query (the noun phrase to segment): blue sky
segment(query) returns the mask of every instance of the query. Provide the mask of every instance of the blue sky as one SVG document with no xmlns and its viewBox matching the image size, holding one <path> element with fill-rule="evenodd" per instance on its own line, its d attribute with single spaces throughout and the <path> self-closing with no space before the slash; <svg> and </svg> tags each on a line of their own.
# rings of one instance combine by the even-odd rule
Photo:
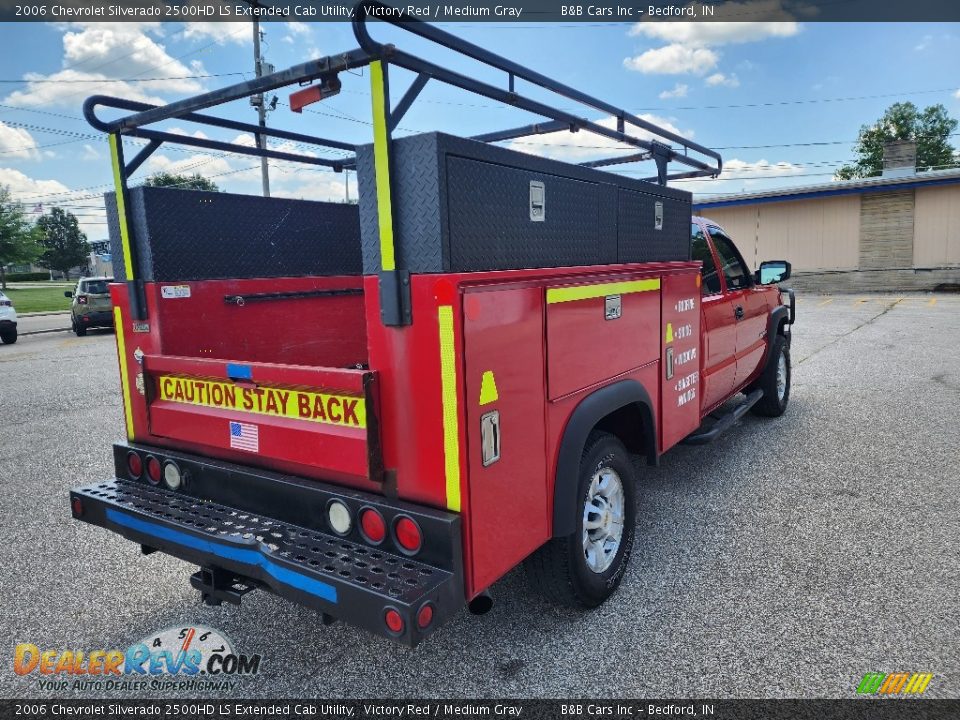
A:
<svg viewBox="0 0 960 720">
<path fill-rule="evenodd" d="M 672 128 L 709 147 L 721 148 L 727 170 L 719 181 L 699 180 L 678 185 L 702 195 L 829 181 L 835 167 L 852 159 L 852 143 L 861 124 L 875 120 L 892 101 L 910 100 L 921 106 L 941 102 L 960 119 L 960 26 L 949 24 L 707 23 L 547 24 L 445 24 L 444 28 L 578 88 Z M 78 214 L 91 241 L 107 236 L 100 194 L 111 182 L 105 141 L 81 119 L 80 105 L 88 94 L 103 93 L 162 102 L 252 77 L 251 29 L 246 24 L 0 24 L 3 67 L 0 88 L 0 180 L 30 209 L 58 204 Z M 535 121 L 534 117 L 432 82 L 401 124 L 404 133 L 435 129 L 466 135 Z M 370 141 L 368 77 L 343 75 L 343 93 L 296 116 L 283 105 L 289 92 L 280 92 L 280 106 L 268 119 L 272 125 L 354 142 Z M 266 23 L 264 55 L 279 68 L 355 46 L 348 24 Z M 163 147 L 140 172 L 141 176 L 159 170 L 200 172 L 230 191 L 254 193 L 260 188 L 257 159 Z M 344 197 L 344 175 L 272 162 L 274 194 L 319 199 Z M 574 161 L 624 151 L 597 137 L 582 133 L 529 139 L 512 147 Z M 502 76 L 428 47 L 426 58 L 502 85 Z M 425 47 L 387 28 L 374 27 L 375 35 L 412 50 Z M 235 103 L 219 112 L 253 122 L 256 116 L 249 104 Z M 406 72 L 392 76 L 395 99 L 409 81 Z M 621 166 L 626 173 L 648 174 L 649 167 Z M 233 140 L 237 134 L 203 130 L 209 136 Z M 197 127 L 175 122 L 167 127 L 194 133 Z M 351 196 L 356 196 L 355 178 L 351 177 Z"/>
</svg>

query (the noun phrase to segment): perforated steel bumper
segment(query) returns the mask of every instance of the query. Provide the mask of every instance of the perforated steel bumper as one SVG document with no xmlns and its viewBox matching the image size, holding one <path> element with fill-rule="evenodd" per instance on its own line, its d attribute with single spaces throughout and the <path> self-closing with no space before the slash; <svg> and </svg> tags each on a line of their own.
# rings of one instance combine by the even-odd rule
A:
<svg viewBox="0 0 960 720">
<path fill-rule="evenodd" d="M 412 647 L 464 604 L 460 555 L 459 516 L 373 496 L 218 462 L 144 448 L 134 448 L 141 453 L 176 462 L 187 479 L 181 492 L 153 486 L 144 480 L 120 477 L 71 490 L 71 508 L 75 518 L 113 531 L 143 546 L 146 551 L 159 550 L 201 566 L 205 576 L 236 576 L 238 583 L 261 588 Z M 326 504 L 334 497 L 348 505 L 355 519 L 361 507 L 374 507 L 386 517 L 389 528 L 392 516 L 407 515 L 421 525 L 425 547 L 417 557 L 408 557 L 386 539 L 379 547 L 366 542 L 355 527 L 347 537 L 340 537 L 324 526 Z M 285 505 L 292 511 L 282 518 L 268 516 L 251 509 L 265 493 L 274 509 Z M 235 499 L 247 497 L 245 502 L 225 504 L 210 497 L 212 488 L 229 481 L 224 490 Z M 402 632 L 392 633 L 385 624 L 385 612 L 392 607 L 404 620 Z M 118 476 L 126 472 L 127 446 L 117 446 Z M 425 605 L 431 605 L 432 620 L 426 628 L 418 626 L 418 614 Z M 301 522 L 309 516 L 317 519 L 311 526 Z M 302 523 L 290 522 L 293 515 Z"/>
</svg>

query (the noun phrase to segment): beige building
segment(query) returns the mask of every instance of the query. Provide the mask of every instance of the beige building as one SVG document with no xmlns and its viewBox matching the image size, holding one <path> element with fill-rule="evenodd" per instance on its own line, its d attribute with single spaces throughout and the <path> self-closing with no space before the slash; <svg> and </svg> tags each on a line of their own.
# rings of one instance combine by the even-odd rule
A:
<svg viewBox="0 0 960 720">
<path fill-rule="evenodd" d="M 884 291 L 931 290 L 941 286 L 960 285 L 960 168 L 917 173 L 910 167 L 886 170 L 884 176 L 773 191 L 710 197 L 695 203 L 694 211 L 719 223 L 736 242 L 746 260 L 756 268 L 761 260 L 785 259 L 793 263 L 794 277 L 790 284 L 799 289 L 814 290 Z"/>
</svg>

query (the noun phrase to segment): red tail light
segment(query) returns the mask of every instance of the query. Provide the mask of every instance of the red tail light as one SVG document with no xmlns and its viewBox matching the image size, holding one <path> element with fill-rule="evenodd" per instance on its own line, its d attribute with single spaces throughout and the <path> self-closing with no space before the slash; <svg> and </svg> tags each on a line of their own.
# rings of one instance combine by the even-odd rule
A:
<svg viewBox="0 0 960 720">
<path fill-rule="evenodd" d="M 433 607 L 428 603 L 423 606 L 418 612 L 417 619 L 418 626 L 422 629 L 426 629 L 432 622 L 434 614 Z"/>
<path fill-rule="evenodd" d="M 137 479 L 141 476 L 143 469 L 143 462 L 139 455 L 135 452 L 132 451 L 128 453 L 127 458 L 128 471 L 133 479 Z"/>
<path fill-rule="evenodd" d="M 409 553 L 414 554 L 420 550 L 422 543 L 422 534 L 420 528 L 414 520 L 406 516 L 401 516 L 396 521 L 394 525 L 394 533 L 398 544 L 401 548 Z"/>
<path fill-rule="evenodd" d="M 397 610 L 390 608 L 385 611 L 384 620 L 387 627 L 390 632 L 398 635 L 402 633 L 404 629 L 404 622 L 402 617 Z"/>
<path fill-rule="evenodd" d="M 87 304 L 88 300 L 86 296 L 79 295 L 78 294 L 77 299 L 78 304 Z"/>
<path fill-rule="evenodd" d="M 386 533 L 386 525 L 384 519 L 380 513 L 372 509 L 368 508 L 361 511 L 360 518 L 360 523 L 362 532 L 365 538 L 373 544 L 380 544 L 385 539 Z"/>
<path fill-rule="evenodd" d="M 161 465 L 158 459 L 153 456 L 149 456 L 146 462 L 148 478 L 151 484 L 158 485 L 162 477 Z"/>
<path fill-rule="evenodd" d="M 84 511 L 83 504 L 81 498 L 76 496 L 72 498 L 71 504 L 73 515 L 78 517 L 82 516 Z"/>
</svg>

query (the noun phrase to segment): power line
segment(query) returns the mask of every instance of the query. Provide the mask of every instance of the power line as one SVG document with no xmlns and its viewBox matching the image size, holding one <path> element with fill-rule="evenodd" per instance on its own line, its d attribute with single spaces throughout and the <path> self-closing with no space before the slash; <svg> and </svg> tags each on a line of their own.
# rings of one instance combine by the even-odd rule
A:
<svg viewBox="0 0 960 720">
<path fill-rule="evenodd" d="M 25 82 L 32 84 L 41 84 L 45 83 L 58 84 L 98 83 L 126 83 L 170 81 L 213 78 L 243 75 L 242 71 L 226 73 L 181 76 L 165 77 L 154 77 L 144 78 L 136 77 L 127 79 L 117 78 L 95 78 L 73 79 L 51 79 L 47 78 L 30 80 L 0 79 L 1 84 L 21 84 Z"/>
</svg>

